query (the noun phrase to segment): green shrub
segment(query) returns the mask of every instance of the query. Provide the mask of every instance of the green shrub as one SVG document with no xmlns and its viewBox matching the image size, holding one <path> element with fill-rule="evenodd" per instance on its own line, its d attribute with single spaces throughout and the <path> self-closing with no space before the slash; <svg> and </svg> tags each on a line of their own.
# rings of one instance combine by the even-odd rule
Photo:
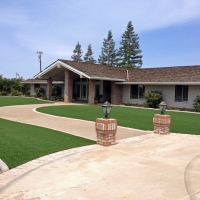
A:
<svg viewBox="0 0 200 200">
<path fill-rule="evenodd" d="M 5 91 L 1 91 L 0 94 L 0 96 L 7 96 L 9 94 Z"/>
<path fill-rule="evenodd" d="M 62 93 L 61 87 L 57 85 L 53 85 L 52 88 L 52 94 L 50 95 L 54 96 L 59 97 L 61 96 L 61 91 Z"/>
<path fill-rule="evenodd" d="M 125 106 L 131 106 L 131 104 L 132 103 L 129 102 L 125 103 Z"/>
<path fill-rule="evenodd" d="M 145 108 L 149 108 L 148 104 L 145 102 L 144 101 L 143 105 Z"/>
<path fill-rule="evenodd" d="M 146 94 L 145 92 L 144 97 L 146 101 L 146 106 L 152 108 L 158 108 L 158 106 L 163 99 L 162 96 L 162 92 L 158 91 L 152 91 L 147 93 Z"/>
<path fill-rule="evenodd" d="M 30 90 L 28 90 L 25 92 L 25 96 L 30 96 Z"/>
<path fill-rule="evenodd" d="M 36 91 L 36 97 L 40 97 L 39 98 L 45 95 L 45 90 L 42 88 L 36 88 L 35 93 Z"/>
<path fill-rule="evenodd" d="M 14 96 L 21 96 L 22 94 L 23 93 L 19 91 L 12 88 L 11 91 L 11 95 Z"/>
<path fill-rule="evenodd" d="M 183 107 L 179 109 L 181 110 L 179 111 L 185 111 L 186 110 L 185 107 Z"/>
<path fill-rule="evenodd" d="M 193 106 L 195 110 L 195 111 L 200 112 L 200 96 L 199 95 L 197 96 L 196 97 L 193 101 L 194 103 L 193 102 Z"/>
</svg>

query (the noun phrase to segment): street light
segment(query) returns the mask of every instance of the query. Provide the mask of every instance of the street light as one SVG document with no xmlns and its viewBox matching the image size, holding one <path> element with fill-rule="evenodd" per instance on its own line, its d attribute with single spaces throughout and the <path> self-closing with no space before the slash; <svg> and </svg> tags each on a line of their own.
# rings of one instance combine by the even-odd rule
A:
<svg viewBox="0 0 200 200">
<path fill-rule="evenodd" d="M 161 110 L 161 115 L 164 115 L 165 109 L 166 111 L 167 104 L 163 101 L 159 104 L 160 112 Z"/>
<path fill-rule="evenodd" d="M 108 119 L 108 115 L 110 114 L 112 106 L 107 100 L 102 106 L 103 114 L 105 115 L 105 119 Z"/>
</svg>

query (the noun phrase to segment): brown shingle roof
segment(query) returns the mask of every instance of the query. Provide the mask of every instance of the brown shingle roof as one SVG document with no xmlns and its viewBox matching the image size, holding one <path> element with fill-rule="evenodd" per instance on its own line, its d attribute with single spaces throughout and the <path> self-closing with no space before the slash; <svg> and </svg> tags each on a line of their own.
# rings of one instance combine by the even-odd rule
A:
<svg viewBox="0 0 200 200">
<path fill-rule="evenodd" d="M 112 78 L 123 79 L 126 77 L 126 70 L 123 68 L 110 66 L 104 65 L 94 64 L 83 62 L 79 62 L 64 60 L 59 60 L 62 62 L 69 65 L 78 70 L 86 74 L 91 77 L 93 76 L 102 77 Z"/>
<path fill-rule="evenodd" d="M 60 60 L 60 61 L 69 65 L 73 67 L 90 76 L 108 77 L 111 78 L 125 79 L 127 83 L 128 82 L 200 82 L 200 65 L 190 66 L 167 67 L 153 68 L 147 68 L 135 69 L 127 68 L 115 67 L 103 65 L 86 63 L 82 62 L 77 62 L 65 60 Z M 127 69 L 129 76 L 129 80 L 127 80 Z"/>
<path fill-rule="evenodd" d="M 95 64 L 94 64 L 83 62 L 78 62 L 60 59 L 57 60 L 61 62 L 70 66 L 77 70 L 78 70 L 87 75 L 90 77 L 96 77 L 118 79 L 123 79 L 127 82 L 200 82 L 200 65 L 188 66 L 169 67 L 147 68 L 136 69 L 117 67 Z M 129 77 L 129 81 L 127 78 L 127 69 L 128 70 Z M 57 62 L 55 60 L 55 62 L 53 64 Z"/>
<path fill-rule="evenodd" d="M 186 66 L 172 67 L 152 68 L 147 68 L 139 69 L 129 70 L 129 77 L 130 77 L 129 81 L 136 82 L 200 82 L 200 67 L 199 65 L 197 66 Z"/>
</svg>

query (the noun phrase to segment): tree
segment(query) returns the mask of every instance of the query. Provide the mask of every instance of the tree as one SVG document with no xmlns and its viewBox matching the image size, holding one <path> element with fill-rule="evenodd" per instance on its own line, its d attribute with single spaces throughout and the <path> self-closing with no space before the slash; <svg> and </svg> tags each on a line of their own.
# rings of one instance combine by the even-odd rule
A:
<svg viewBox="0 0 200 200">
<path fill-rule="evenodd" d="M 93 53 L 91 45 L 89 44 L 87 51 L 87 52 L 84 57 L 84 61 L 87 62 L 92 63 L 96 63 L 96 61 L 92 55 L 93 55 Z"/>
<path fill-rule="evenodd" d="M 72 52 L 74 53 L 71 57 L 73 60 L 74 61 L 80 62 L 83 61 L 82 58 L 82 53 L 83 53 L 81 48 L 81 44 L 80 46 L 79 41 L 75 47 L 74 51 Z"/>
<path fill-rule="evenodd" d="M 122 40 L 120 43 L 121 46 L 120 46 L 117 57 L 118 56 L 117 61 L 118 59 L 118 65 L 123 67 L 140 68 L 142 65 L 142 57 L 141 52 L 142 52 L 139 47 L 139 39 L 138 35 L 134 32 L 134 28 L 131 21 L 129 21 L 127 27 L 127 28 L 122 36 Z"/>
<path fill-rule="evenodd" d="M 116 65 L 116 51 L 118 50 L 115 50 L 115 43 L 112 37 L 113 37 L 111 30 L 108 33 L 108 35 L 106 39 L 104 39 L 101 55 L 99 57 L 98 61 L 100 64 L 107 65 Z"/>
</svg>

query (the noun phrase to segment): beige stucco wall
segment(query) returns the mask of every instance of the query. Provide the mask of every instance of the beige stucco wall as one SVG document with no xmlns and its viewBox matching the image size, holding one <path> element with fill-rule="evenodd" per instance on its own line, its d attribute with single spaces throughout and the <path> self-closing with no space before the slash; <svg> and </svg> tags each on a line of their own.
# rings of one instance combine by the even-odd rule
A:
<svg viewBox="0 0 200 200">
<path fill-rule="evenodd" d="M 30 84 L 30 94 L 31 96 L 35 96 L 34 85 L 36 84 Z"/>
<path fill-rule="evenodd" d="M 30 84 L 30 94 L 31 96 L 35 96 L 35 84 Z M 48 84 L 40 84 L 40 86 L 42 89 L 43 87 L 46 93 L 47 85 Z"/>
<path fill-rule="evenodd" d="M 186 102 L 176 102 L 174 101 L 175 95 L 175 86 L 173 85 L 145 85 L 145 93 L 147 93 L 149 91 L 156 91 L 154 90 L 162 91 L 163 93 L 163 99 L 167 104 L 170 107 L 175 107 L 184 108 L 182 107 L 189 108 L 193 108 L 193 102 L 194 98 L 198 95 L 200 95 L 200 86 L 189 85 L 188 90 L 188 101 Z M 130 85 L 124 85 L 123 94 L 123 103 L 125 103 L 129 102 L 133 104 L 139 103 L 137 104 L 143 104 L 145 101 L 145 99 L 130 99 Z"/>
</svg>

